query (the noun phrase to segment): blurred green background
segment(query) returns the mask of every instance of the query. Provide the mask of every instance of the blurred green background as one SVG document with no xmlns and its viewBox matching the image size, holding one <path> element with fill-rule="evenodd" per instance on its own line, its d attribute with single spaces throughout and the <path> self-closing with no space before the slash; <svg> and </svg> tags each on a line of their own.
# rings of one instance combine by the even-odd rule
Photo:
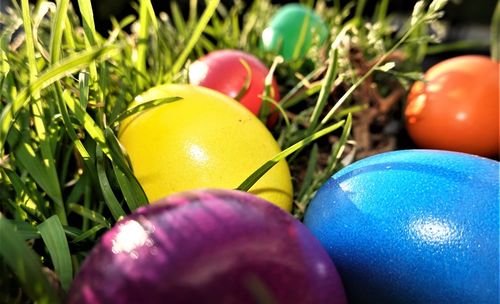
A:
<svg viewBox="0 0 500 304">
<path fill-rule="evenodd" d="M 467 31 L 461 27 L 466 27 L 488 25 L 491 19 L 497 0 L 450 0 L 450 2 L 445 10 L 446 12 L 445 20 L 452 26 L 459 26 L 461 30 Z M 110 25 L 109 17 L 114 16 L 119 19 L 129 14 L 133 14 L 134 11 L 130 4 L 134 1 L 128 0 L 95 0 L 90 2 L 92 2 L 98 27 L 104 33 Z M 399 13 L 410 13 L 416 1 L 416 0 L 409 1 L 407 0 L 392 0 L 389 5 L 389 11 Z M 169 11 L 171 1 L 153 0 L 152 2 L 156 11 Z M 366 13 L 370 14 L 375 7 L 377 1 L 366 1 Z M 189 0 L 178 0 L 176 1 L 186 12 L 189 5 Z M 12 0 L 0 0 L 0 5 L 2 9 L 8 6 Z M 332 3 L 337 2 L 343 4 L 350 2 L 350 0 L 331 0 L 326 3 Z M 283 4 L 298 1 L 279 1 L 273 0 L 272 3 L 279 4 Z M 221 0 L 222 3 L 228 6 L 234 1 L 232 0 Z M 35 3 L 36 1 L 31 0 L 29 1 Z M 242 1 L 249 3 L 251 1 Z M 199 8 L 202 9 L 202 4 Z M 76 0 L 71 1 L 76 2 Z"/>
<path fill-rule="evenodd" d="M 445 44 L 466 40 L 473 43 L 468 43 L 466 47 L 451 50 L 447 49 L 427 56 L 423 64 L 424 70 L 441 60 L 463 54 L 480 54 L 489 55 L 490 24 L 497 0 L 450 0 L 445 10 L 445 15 L 442 20 L 446 33 L 442 41 Z M 136 13 L 132 4 L 139 1 L 125 0 L 94 0 L 92 1 L 98 31 L 105 36 L 111 26 L 110 17 L 114 16 L 119 20 L 128 15 Z M 417 0 L 392 0 L 389 4 L 389 11 L 397 17 L 394 19 L 402 22 L 410 14 Z M 172 1 L 151 0 L 156 12 L 165 12 L 169 13 Z M 371 16 L 378 1 L 366 1 L 365 15 Z M 190 0 L 176 0 L 177 3 L 183 12 L 187 15 Z M 343 5 L 356 0 L 327 0 L 326 3 L 332 5 L 336 3 Z M 13 1 L 19 0 L 0 0 L 0 5 L 3 10 Z M 201 14 L 204 7 L 204 0 L 199 0 L 198 8 Z M 220 0 L 226 6 L 231 6 L 235 0 Z M 271 0 L 275 4 L 284 4 L 297 1 L 283 1 Z M 250 5 L 251 1 L 240 1 Z M 29 0 L 34 4 L 37 0 Z M 78 0 L 71 0 L 75 4 Z M 310 3 L 315 1 L 306 1 Z"/>
</svg>

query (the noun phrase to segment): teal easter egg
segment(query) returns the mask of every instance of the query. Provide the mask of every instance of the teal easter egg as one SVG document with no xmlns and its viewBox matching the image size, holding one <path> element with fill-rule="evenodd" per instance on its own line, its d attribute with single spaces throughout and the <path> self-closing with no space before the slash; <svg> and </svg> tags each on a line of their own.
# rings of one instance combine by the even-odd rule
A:
<svg viewBox="0 0 500 304">
<path fill-rule="evenodd" d="M 285 5 L 272 17 L 269 26 L 262 32 L 262 45 L 265 50 L 273 52 L 282 56 L 286 61 L 297 59 L 304 57 L 316 38 L 321 45 L 325 42 L 328 36 L 328 29 L 324 21 L 311 9 L 303 5 L 294 3 Z"/>
</svg>

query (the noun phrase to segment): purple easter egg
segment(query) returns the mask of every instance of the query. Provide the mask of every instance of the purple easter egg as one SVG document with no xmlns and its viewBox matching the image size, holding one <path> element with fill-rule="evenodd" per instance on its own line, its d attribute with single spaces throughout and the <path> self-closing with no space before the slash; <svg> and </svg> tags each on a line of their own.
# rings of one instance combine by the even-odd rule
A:
<svg viewBox="0 0 500 304">
<path fill-rule="evenodd" d="M 243 192 L 224 190 L 199 190 L 172 195 L 153 204 L 139 209 L 119 222 L 103 236 L 87 258 L 73 283 L 68 295 L 67 303 L 293 303 L 346 303 L 343 287 L 335 267 L 324 249 L 303 224 L 279 208 L 257 197 Z"/>
</svg>

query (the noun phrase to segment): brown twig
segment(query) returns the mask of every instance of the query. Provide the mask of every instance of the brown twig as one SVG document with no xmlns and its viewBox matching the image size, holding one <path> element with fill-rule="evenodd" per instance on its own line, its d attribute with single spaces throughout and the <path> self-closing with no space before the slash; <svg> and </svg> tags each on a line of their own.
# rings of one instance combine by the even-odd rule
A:
<svg viewBox="0 0 500 304">
<path fill-rule="evenodd" d="M 356 158 L 360 159 L 375 154 L 396 149 L 396 135 L 383 134 L 383 126 L 389 122 L 390 116 L 394 108 L 405 94 L 404 88 L 396 81 L 390 83 L 390 93 L 385 97 L 381 95 L 378 85 L 374 81 L 371 74 L 358 89 L 353 94 L 355 102 L 362 105 L 366 105 L 367 109 L 354 115 L 353 132 L 354 139 L 357 143 L 358 151 Z M 371 60 L 367 60 L 360 49 L 355 48 L 351 48 L 350 53 L 350 60 L 358 75 L 362 75 L 369 71 L 380 58 L 375 58 Z M 404 54 L 400 52 L 393 52 L 386 60 L 386 62 L 393 61 L 399 62 L 404 60 Z"/>
</svg>

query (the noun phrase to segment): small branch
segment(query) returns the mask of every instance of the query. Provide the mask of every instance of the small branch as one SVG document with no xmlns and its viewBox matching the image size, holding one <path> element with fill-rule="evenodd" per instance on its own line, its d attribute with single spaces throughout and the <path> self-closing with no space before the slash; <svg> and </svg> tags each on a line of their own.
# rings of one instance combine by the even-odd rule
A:
<svg viewBox="0 0 500 304">
<path fill-rule="evenodd" d="M 404 88 L 397 82 L 393 83 L 390 93 L 385 98 L 381 95 L 378 85 L 374 81 L 372 75 L 369 75 L 357 89 L 353 94 L 355 101 L 359 104 L 368 106 L 367 109 L 358 113 L 354 116 L 356 120 L 353 126 L 353 135 L 359 151 L 357 155 L 357 159 L 378 153 L 396 149 L 396 140 L 394 136 L 388 136 L 382 133 L 373 133 L 372 127 L 386 122 L 391 111 L 405 94 Z M 405 60 L 405 54 L 399 51 L 395 51 L 387 56 L 375 58 L 368 61 L 365 57 L 360 49 L 353 47 L 350 51 L 350 60 L 358 75 L 364 75 L 369 71 L 379 64 L 392 61 L 399 62 Z"/>
</svg>

